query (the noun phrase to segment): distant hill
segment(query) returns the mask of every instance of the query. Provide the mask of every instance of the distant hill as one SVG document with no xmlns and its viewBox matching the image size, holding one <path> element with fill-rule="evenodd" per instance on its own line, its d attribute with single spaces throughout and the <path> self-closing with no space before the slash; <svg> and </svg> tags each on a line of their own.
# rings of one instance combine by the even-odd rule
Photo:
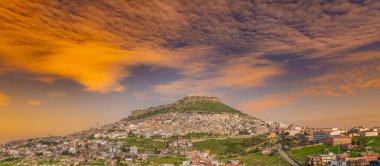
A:
<svg viewBox="0 0 380 166">
<path fill-rule="evenodd" d="M 181 137 L 188 138 L 210 136 L 227 136 L 250 135 L 255 135 L 267 133 L 274 130 L 267 123 L 259 119 L 246 114 L 223 103 L 217 97 L 193 96 L 188 96 L 171 104 L 163 105 L 142 110 L 133 111 L 131 116 L 124 118 L 117 122 L 85 130 L 61 137 L 55 137 L 39 138 L 35 139 L 10 142 L 8 145 L 24 143 L 28 141 L 52 141 L 70 139 L 101 139 L 105 140 L 112 139 L 123 139 L 130 136 L 136 136 L 139 138 L 148 138 L 155 137 L 162 138 Z"/>
<path fill-rule="evenodd" d="M 179 136 L 182 137 L 191 137 L 195 135 L 222 135 L 227 136 L 263 134 L 271 130 L 264 121 L 243 113 L 236 109 L 224 104 L 217 97 L 195 96 L 188 96 L 171 104 L 163 105 L 142 110 L 134 110 L 129 117 L 125 118 L 120 121 L 110 125 L 102 126 L 101 129 L 96 131 L 95 137 L 112 137 L 117 138 L 117 135 L 122 135 L 127 133 L 130 135 L 136 135 L 140 137 L 156 137 L 167 138 Z"/>
<path fill-rule="evenodd" d="M 232 114 L 245 115 L 245 114 L 234 108 L 222 103 L 219 99 L 215 97 L 195 96 L 188 96 L 184 98 L 180 100 L 179 100 L 172 104 L 162 105 L 157 107 L 153 107 L 148 109 L 142 110 L 137 110 L 133 111 L 130 117 L 128 117 L 128 120 L 133 120 L 147 118 L 155 115 L 168 113 L 175 112 L 188 113 L 192 112 L 205 113 L 227 113 Z"/>
</svg>

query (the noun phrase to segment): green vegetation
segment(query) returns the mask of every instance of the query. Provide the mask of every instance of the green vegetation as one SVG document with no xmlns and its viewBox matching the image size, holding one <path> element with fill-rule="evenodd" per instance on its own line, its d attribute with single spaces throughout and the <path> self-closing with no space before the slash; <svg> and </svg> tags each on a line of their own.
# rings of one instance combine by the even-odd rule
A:
<svg viewBox="0 0 380 166">
<path fill-rule="evenodd" d="M 373 151 L 378 154 L 380 155 L 380 137 L 354 137 L 352 141 L 353 144 L 357 145 L 360 149 L 364 150 L 368 150 Z"/>
<path fill-rule="evenodd" d="M 305 159 L 306 156 L 310 155 L 327 154 L 331 152 L 334 153 L 338 153 L 338 146 L 330 146 L 319 144 L 320 145 L 309 146 L 298 149 L 296 149 L 292 150 L 290 156 L 294 159 L 301 163 L 304 163 Z"/>
<path fill-rule="evenodd" d="M 163 149 L 166 147 L 166 142 L 162 141 L 155 141 L 154 139 L 146 138 L 137 138 L 131 137 L 133 138 L 129 138 L 123 139 L 126 141 L 125 148 L 128 148 L 134 145 L 135 146 L 139 148 L 145 149 L 146 150 Z"/>
<path fill-rule="evenodd" d="M 291 148 L 298 147 L 302 146 L 307 145 L 307 141 L 306 140 L 295 138 L 297 137 L 281 136 L 283 137 L 279 138 L 279 141 L 283 147 L 284 150 L 290 150 Z"/>
<path fill-rule="evenodd" d="M 94 161 L 88 164 L 91 166 L 105 166 L 105 162 L 103 161 Z"/>
<path fill-rule="evenodd" d="M 0 161 L 0 166 L 12 166 L 18 164 L 19 161 L 20 163 L 20 159 L 14 158 L 7 158 L 5 159 Z"/>
<path fill-rule="evenodd" d="M 82 164 L 77 165 L 79 166 L 105 166 L 106 165 L 104 160 L 96 160 L 98 161 L 93 161 L 88 163 Z"/>
<path fill-rule="evenodd" d="M 190 112 L 211 113 L 229 113 L 233 114 L 246 115 L 241 112 L 231 107 L 219 102 L 218 102 L 198 101 L 200 102 L 189 102 L 178 104 L 174 104 L 168 107 L 156 110 L 148 113 L 133 117 L 133 116 L 128 117 L 128 121 L 129 120 L 141 119 L 153 116 L 158 114 L 162 114 L 172 112 Z"/>
<path fill-rule="evenodd" d="M 252 153 L 247 155 L 224 159 L 221 161 L 225 162 L 229 160 L 237 160 L 241 161 L 241 164 L 252 165 L 278 165 L 285 166 L 289 166 L 291 165 L 280 156 L 276 153 L 273 153 L 275 154 L 269 156 L 267 155 L 263 155 L 259 153 Z"/>
<path fill-rule="evenodd" d="M 38 161 L 38 165 L 49 165 L 58 164 L 59 162 L 59 161 L 51 159 L 49 160 L 42 160 Z"/>
<path fill-rule="evenodd" d="M 206 138 L 217 137 L 220 135 L 216 135 L 207 133 L 189 133 L 183 137 L 186 138 Z"/>
<path fill-rule="evenodd" d="M 257 145 L 261 145 L 265 146 L 266 139 L 265 135 L 261 135 L 256 137 L 248 138 L 237 138 L 215 139 L 209 139 L 204 141 L 198 142 L 193 142 L 194 149 L 199 150 L 210 150 L 211 155 L 215 156 L 215 158 L 225 162 L 229 160 L 240 160 L 244 164 L 250 165 L 254 164 L 269 165 L 283 165 L 288 166 L 289 164 L 284 160 L 276 153 L 272 155 L 262 155 L 255 150 L 257 149 L 251 147 L 256 147 Z M 186 158 L 180 157 L 167 157 L 163 158 L 154 158 L 150 159 L 141 165 L 157 165 L 165 163 L 178 164 L 186 160 Z M 199 136 L 203 136 L 201 133 Z"/>
<path fill-rule="evenodd" d="M 87 140 L 91 140 L 95 138 L 94 135 L 95 134 L 90 134 L 92 135 L 87 136 Z"/>
<path fill-rule="evenodd" d="M 194 147 L 194 149 L 199 150 L 210 150 L 210 153 L 216 155 L 216 157 L 220 159 L 223 158 L 229 158 L 244 155 L 246 155 L 252 152 L 251 147 L 259 144 L 266 141 L 266 137 L 262 135 L 260 136 L 249 138 L 237 138 L 217 139 L 212 139 L 200 142 L 197 142 L 193 143 Z"/>
<path fill-rule="evenodd" d="M 296 160 L 302 163 L 304 162 L 306 156 L 309 155 L 327 154 L 331 152 L 337 154 L 339 150 L 338 145 L 334 146 L 320 145 L 316 145 L 314 146 L 310 146 L 292 150 L 290 156 Z M 350 152 L 350 156 L 353 157 L 359 156 L 361 152 L 370 151 L 374 151 L 379 154 L 380 154 L 380 137 L 354 137 L 352 141 L 353 144 L 358 145 L 359 149 L 351 149 Z M 340 145 L 340 153 L 347 151 L 342 149 L 342 145 Z"/>
<path fill-rule="evenodd" d="M 182 163 L 183 161 L 187 160 L 186 158 L 182 157 L 165 157 L 161 158 L 152 158 L 145 162 L 140 165 L 152 165 L 169 164 L 173 164 L 178 165 Z"/>
</svg>

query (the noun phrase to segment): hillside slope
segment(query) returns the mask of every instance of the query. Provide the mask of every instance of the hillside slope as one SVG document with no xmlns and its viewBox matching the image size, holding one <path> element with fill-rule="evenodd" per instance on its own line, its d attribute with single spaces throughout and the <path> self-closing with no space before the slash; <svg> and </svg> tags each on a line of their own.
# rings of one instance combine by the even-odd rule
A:
<svg viewBox="0 0 380 166">
<path fill-rule="evenodd" d="M 262 134 L 270 131 L 271 129 L 265 122 L 261 120 L 243 113 L 223 103 L 216 97 L 194 96 L 188 96 L 171 104 L 163 105 L 142 110 L 137 110 L 132 112 L 132 115 L 112 124 L 105 125 L 97 129 L 88 130 L 75 134 L 75 137 L 84 137 L 92 135 L 96 138 L 124 138 L 130 135 L 135 135 L 148 138 L 153 137 L 169 138 L 175 136 L 187 136 L 195 134 L 205 134 L 229 136 L 238 135 L 251 135 Z"/>
<path fill-rule="evenodd" d="M 175 112 L 186 113 L 196 112 L 201 113 L 218 113 L 216 114 L 225 113 L 242 115 L 246 115 L 244 113 L 240 112 L 240 111 L 220 102 L 220 100 L 214 97 L 194 96 L 188 96 L 181 100 L 179 100 L 172 104 L 164 105 L 156 107 L 154 107 L 144 110 L 139 110 L 133 111 L 131 116 L 127 118 L 129 119 L 127 120 L 133 120 L 147 118 L 158 114 L 162 114 Z"/>
</svg>

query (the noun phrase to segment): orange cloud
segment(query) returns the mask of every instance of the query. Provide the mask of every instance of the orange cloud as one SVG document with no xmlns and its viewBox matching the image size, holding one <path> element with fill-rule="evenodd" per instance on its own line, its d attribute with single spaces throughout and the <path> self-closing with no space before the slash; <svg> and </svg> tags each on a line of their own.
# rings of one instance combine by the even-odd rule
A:
<svg viewBox="0 0 380 166">
<path fill-rule="evenodd" d="M 154 51 L 136 50 L 132 51 L 128 50 L 122 50 L 103 43 L 74 43 L 59 41 L 54 41 L 53 39 L 49 39 L 51 43 L 55 43 L 56 46 L 49 48 L 49 46 L 42 48 L 32 48 L 28 45 L 19 45 L 18 47 L 14 47 L 9 40 L 13 39 L 6 38 L 1 41 L 0 51 L 6 56 L 0 57 L 10 68 L 27 71 L 44 75 L 52 75 L 58 78 L 69 78 L 85 86 L 88 91 L 100 92 L 121 91 L 125 88 L 117 82 L 130 75 L 127 68 L 142 64 L 160 65 L 164 61 L 169 61 L 168 56 L 153 52 Z M 52 82 L 53 78 L 49 77 L 49 79 L 39 79 L 42 78 L 48 78 L 46 77 L 41 77 L 39 78 L 33 78 L 38 80 Z M 48 52 L 44 55 L 30 55 L 34 53 L 38 54 L 40 52 Z"/>
<path fill-rule="evenodd" d="M 38 75 L 31 79 L 49 83 L 61 78 L 70 79 L 84 86 L 85 90 L 102 93 L 123 91 L 124 87 L 118 82 L 130 75 L 129 68 L 139 65 L 152 65 L 165 66 L 173 64 L 169 55 L 160 51 L 160 49 L 154 49 L 139 47 L 135 47 L 132 41 L 137 39 L 124 38 L 120 39 L 119 35 L 99 27 L 105 23 L 94 23 L 92 19 L 86 20 L 79 16 L 72 15 L 68 16 L 73 20 L 62 20 L 45 13 L 53 13 L 60 15 L 66 16 L 65 10 L 61 8 L 55 8 L 57 4 L 54 2 L 43 4 L 18 1 L 0 4 L 0 17 L 2 30 L 0 30 L 0 63 L 6 67 L 5 71 L 27 71 Z M 50 12 L 44 11 L 48 8 L 45 6 L 53 6 Z M 132 45 L 132 49 L 125 49 L 125 45 Z M 101 15 L 107 11 L 96 11 Z M 127 44 L 124 40 L 131 40 Z M 24 15 L 18 13 L 24 11 Z"/>
<path fill-rule="evenodd" d="M 42 102 L 40 101 L 34 100 L 31 100 L 27 101 L 27 103 L 28 104 L 32 106 L 38 106 L 42 105 Z"/>
<path fill-rule="evenodd" d="M 268 109 L 285 105 L 287 105 L 292 102 L 291 101 L 291 100 L 287 98 L 278 98 L 268 97 L 264 97 L 264 98 L 257 100 L 252 100 L 243 102 L 237 105 L 238 108 L 246 112 L 259 111 L 264 111 Z"/>
<path fill-rule="evenodd" d="M 7 106 L 9 103 L 9 97 L 5 95 L 0 93 L 0 106 Z"/>
<path fill-rule="evenodd" d="M 234 65 L 227 66 L 219 70 L 218 76 L 212 80 L 213 84 L 222 86 L 226 87 L 237 88 L 251 88 L 259 86 L 263 86 L 266 81 L 271 78 L 278 75 L 282 72 L 280 67 L 273 64 L 269 64 L 262 66 L 257 66 L 256 64 L 252 64 L 243 62 L 242 63 L 232 64 Z"/>
<path fill-rule="evenodd" d="M 265 86 L 268 80 L 283 73 L 282 65 L 268 60 L 263 59 L 257 55 L 249 55 L 251 54 L 240 57 L 237 57 L 233 59 L 227 60 L 227 62 L 216 65 L 211 65 L 207 68 L 203 69 L 203 73 L 198 73 L 195 77 L 186 78 L 178 80 L 164 84 L 154 86 L 154 90 L 159 93 L 166 94 L 180 94 L 184 95 L 191 94 L 219 94 L 214 90 L 219 88 L 242 89 L 254 88 L 260 86 Z M 218 68 L 215 70 L 206 70 L 210 68 Z"/>
<path fill-rule="evenodd" d="M 301 96 L 309 95 L 310 96 L 318 96 L 322 95 L 331 96 L 339 96 L 347 94 L 355 94 L 371 88 L 380 89 L 380 65 L 375 60 L 374 63 L 370 62 L 370 63 L 359 64 L 359 65 L 355 63 L 352 67 L 346 64 L 349 67 L 342 67 L 316 77 L 309 80 L 309 86 L 305 87 L 299 94 Z M 342 60 L 346 62 L 346 59 Z"/>
</svg>

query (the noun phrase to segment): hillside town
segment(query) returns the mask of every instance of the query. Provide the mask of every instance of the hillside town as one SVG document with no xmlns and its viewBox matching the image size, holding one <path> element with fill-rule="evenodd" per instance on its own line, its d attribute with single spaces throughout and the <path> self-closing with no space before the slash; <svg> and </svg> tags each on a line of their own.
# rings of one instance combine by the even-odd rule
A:
<svg viewBox="0 0 380 166">
<path fill-rule="evenodd" d="M 83 138 L 77 138 L 70 136 L 41 138 L 19 141 L 14 141 L 0 146 L 0 158 L 11 161 L 16 159 L 19 165 L 39 165 L 43 164 L 50 165 L 80 165 L 93 164 L 99 162 L 109 165 L 143 165 L 147 163 L 152 159 L 161 158 L 183 158 L 180 163 L 175 164 L 167 163 L 161 165 L 211 165 L 215 166 L 230 165 L 242 165 L 239 160 L 234 160 L 223 162 L 214 158 L 215 156 L 208 149 L 198 150 L 195 149 L 191 138 L 179 137 L 168 137 L 166 134 L 163 143 L 155 147 L 147 148 L 137 140 L 149 140 L 145 145 L 155 142 L 146 135 L 136 135 L 132 132 L 128 131 L 126 135 L 121 134 L 117 135 L 113 131 L 108 133 L 100 133 Z M 366 146 L 363 149 L 360 140 L 353 138 L 370 138 L 378 140 L 379 132 L 379 128 L 373 128 L 357 127 L 347 130 L 343 130 L 335 128 L 307 128 L 279 123 L 265 122 L 269 126 L 273 126 L 273 130 L 263 133 L 268 140 L 276 140 L 277 143 L 282 144 L 284 150 L 290 149 L 290 154 L 291 152 L 304 147 L 322 146 L 331 147 L 338 147 L 339 151 L 335 153 L 326 149 L 318 154 L 312 154 L 304 156 L 304 162 L 299 162 L 299 165 L 314 166 L 324 165 L 328 166 L 343 165 L 363 165 L 376 164 L 379 157 L 379 146 L 374 147 Z M 264 155 L 270 155 L 276 151 L 276 145 L 272 144 L 268 146 L 260 146 L 260 153 Z M 304 144 L 288 144 L 283 139 L 292 138 Z M 251 133 L 239 133 L 228 136 L 243 136 L 239 134 L 246 134 L 250 135 Z"/>
<path fill-rule="evenodd" d="M 192 149 L 193 146 L 191 140 L 185 138 L 186 134 L 205 134 L 212 137 L 221 136 L 238 136 L 243 134 L 250 136 L 267 133 L 269 130 L 260 129 L 259 133 L 255 132 L 258 127 L 244 118 L 240 119 L 234 115 L 225 115 L 221 114 L 209 115 L 202 115 L 190 114 L 190 117 L 172 113 L 174 114 L 161 115 L 140 123 L 134 124 L 133 123 L 125 126 L 117 123 L 121 128 L 105 130 L 101 128 L 90 130 L 96 132 L 86 137 L 76 137 L 84 135 L 76 134 L 64 137 L 52 137 L 10 142 L 0 147 L 0 157 L 10 160 L 20 160 L 19 164 L 34 165 L 46 163 L 54 164 L 73 165 L 96 163 L 98 160 L 110 165 L 124 164 L 129 165 L 138 165 L 147 161 L 151 158 L 173 157 L 180 156 L 187 159 L 180 165 L 234 165 L 238 165 L 239 161 L 229 161 L 224 163 L 214 159 L 207 149 L 201 150 Z M 165 141 L 163 146 L 147 149 L 129 143 L 129 140 L 151 140 L 152 137 L 160 138 Z M 162 119 L 168 119 L 169 117 L 173 118 L 179 123 L 186 124 L 186 123 L 195 125 L 184 125 L 176 130 L 175 126 L 171 126 L 174 120 L 168 121 L 162 121 Z M 223 123 L 226 121 L 234 123 Z"/>
<path fill-rule="evenodd" d="M 307 153 L 298 161 L 299 165 L 312 166 L 326 165 L 327 166 L 364 165 L 379 165 L 380 137 L 379 136 L 380 128 L 378 127 L 369 128 L 365 127 L 354 127 L 348 130 L 333 128 L 307 128 L 288 126 L 282 126 L 281 133 L 285 138 L 292 138 L 296 143 L 283 143 L 289 150 L 290 156 L 299 157 L 292 153 L 296 152 Z"/>
<path fill-rule="evenodd" d="M 190 140 L 181 139 L 175 140 L 169 143 L 167 148 L 158 151 L 154 150 L 150 151 L 140 152 L 140 148 L 134 145 L 130 146 L 125 146 L 126 142 L 122 140 L 118 141 L 108 141 L 105 139 L 84 139 L 82 140 L 73 138 L 53 137 L 51 138 L 45 138 L 14 142 L 1 146 L 0 153 L 2 157 L 9 157 L 9 160 L 15 159 L 13 160 L 22 159 L 16 164 L 21 165 L 72 165 L 91 164 L 98 163 L 95 161 L 102 161 L 103 164 L 110 165 L 118 165 L 122 164 L 127 165 L 138 165 L 146 161 L 150 158 L 157 158 L 180 155 L 181 156 L 186 157 L 187 161 L 183 161 L 182 165 L 193 165 L 196 163 L 203 164 L 211 163 L 214 165 L 224 165 L 211 157 L 208 150 L 199 151 L 190 149 L 192 146 Z"/>
<path fill-rule="evenodd" d="M 147 118 L 142 121 L 123 121 L 113 128 L 114 132 L 95 133 L 95 137 L 100 137 L 123 138 L 126 134 L 131 133 L 135 135 L 142 136 L 146 138 L 157 137 L 169 138 L 176 135 L 183 136 L 192 133 L 206 133 L 216 135 L 239 135 L 239 132 L 245 132 L 251 135 L 269 132 L 265 123 L 259 120 L 247 116 L 243 117 L 239 115 L 227 114 L 210 114 L 188 113 L 170 113 L 166 114 L 161 114 Z"/>
</svg>

